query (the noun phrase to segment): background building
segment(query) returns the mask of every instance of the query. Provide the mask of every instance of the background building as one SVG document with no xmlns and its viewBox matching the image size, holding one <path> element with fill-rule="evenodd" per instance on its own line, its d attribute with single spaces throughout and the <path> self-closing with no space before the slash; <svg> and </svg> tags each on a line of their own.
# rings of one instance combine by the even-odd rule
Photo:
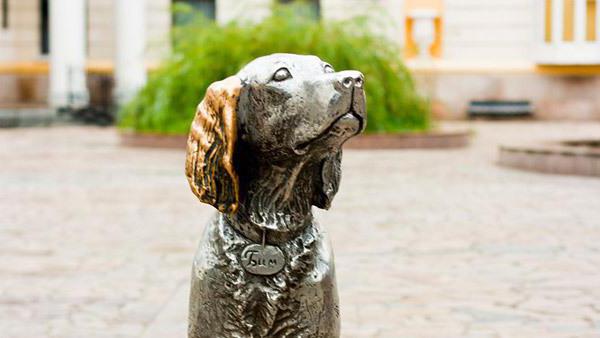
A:
<svg viewBox="0 0 600 338">
<path fill-rule="evenodd" d="M 435 115 L 446 118 L 463 118 L 470 100 L 527 100 L 533 102 L 537 118 L 560 119 L 600 119 L 600 8 L 594 0 L 310 0 L 315 15 L 324 20 L 335 20 L 366 14 L 384 26 L 384 34 L 404 48 L 398 57 L 404 57 L 415 75 L 421 90 L 432 99 Z M 126 100 L 144 82 L 147 69 L 158 62 L 169 50 L 168 30 L 177 20 L 170 12 L 172 0 L 0 0 L 0 106 L 56 106 L 107 101 L 113 96 Z M 183 0 L 221 23 L 237 19 L 258 20 L 269 14 L 271 0 Z"/>
</svg>

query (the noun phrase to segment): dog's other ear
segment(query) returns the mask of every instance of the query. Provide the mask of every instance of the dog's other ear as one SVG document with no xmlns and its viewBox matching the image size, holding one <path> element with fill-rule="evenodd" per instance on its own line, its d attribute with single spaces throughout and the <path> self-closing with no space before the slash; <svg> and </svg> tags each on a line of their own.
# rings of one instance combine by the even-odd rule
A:
<svg viewBox="0 0 600 338">
<path fill-rule="evenodd" d="M 315 181 L 317 185 L 315 188 L 312 204 L 322 209 L 327 209 L 329 208 L 334 197 L 338 190 L 341 178 L 341 167 L 342 151 L 340 148 L 337 152 L 330 154 L 322 161 Z"/>
<path fill-rule="evenodd" d="M 233 76 L 224 80 L 212 83 L 207 90 L 204 98 L 198 106 L 191 128 L 187 143 L 186 168 L 186 175 L 192 191 L 202 202 L 212 205 L 220 211 L 226 213 L 235 213 L 238 207 L 239 197 L 239 180 L 234 168 L 234 152 L 237 134 L 236 113 L 238 98 L 242 85 L 239 78 Z"/>
</svg>

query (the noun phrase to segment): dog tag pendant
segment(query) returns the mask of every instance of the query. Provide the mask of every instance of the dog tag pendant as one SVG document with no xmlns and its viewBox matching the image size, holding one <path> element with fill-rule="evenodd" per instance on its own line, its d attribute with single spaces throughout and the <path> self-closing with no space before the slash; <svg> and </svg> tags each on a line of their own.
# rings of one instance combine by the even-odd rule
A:
<svg viewBox="0 0 600 338">
<path fill-rule="evenodd" d="M 281 249 L 276 246 L 269 245 L 265 245 L 265 238 L 266 230 L 263 231 L 263 244 L 250 244 L 244 248 L 241 254 L 241 264 L 246 271 L 252 274 L 266 276 L 273 275 L 282 270 L 285 264 L 285 257 Z"/>
</svg>

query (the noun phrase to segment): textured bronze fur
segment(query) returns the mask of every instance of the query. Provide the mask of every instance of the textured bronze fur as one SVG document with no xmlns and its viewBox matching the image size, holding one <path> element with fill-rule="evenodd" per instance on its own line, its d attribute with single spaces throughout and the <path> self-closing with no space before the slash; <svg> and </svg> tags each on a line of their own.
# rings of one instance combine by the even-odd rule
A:
<svg viewBox="0 0 600 338">
<path fill-rule="evenodd" d="M 236 212 L 238 205 L 239 184 L 237 175 L 233 167 L 233 156 L 236 140 L 237 129 L 236 122 L 236 108 L 241 86 L 239 78 L 233 76 L 221 81 L 213 83 L 207 90 L 205 97 L 198 106 L 195 117 L 192 124 L 187 143 L 186 175 L 193 192 L 202 202 L 215 206 L 219 211 L 229 213 Z"/>
</svg>

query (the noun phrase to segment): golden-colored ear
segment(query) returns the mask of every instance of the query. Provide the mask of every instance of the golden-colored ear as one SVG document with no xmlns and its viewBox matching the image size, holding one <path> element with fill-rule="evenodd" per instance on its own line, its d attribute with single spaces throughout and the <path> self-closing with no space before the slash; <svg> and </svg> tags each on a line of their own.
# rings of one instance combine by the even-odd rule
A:
<svg viewBox="0 0 600 338">
<path fill-rule="evenodd" d="M 186 168 L 186 175 L 192 191 L 202 202 L 212 205 L 220 211 L 227 213 L 233 213 L 237 211 L 239 198 L 239 180 L 234 168 L 234 152 L 237 134 L 236 117 L 237 102 L 242 84 L 238 77 L 233 76 L 224 80 L 215 82 L 209 86 L 203 100 L 198 106 L 191 128 L 187 143 Z"/>
</svg>

